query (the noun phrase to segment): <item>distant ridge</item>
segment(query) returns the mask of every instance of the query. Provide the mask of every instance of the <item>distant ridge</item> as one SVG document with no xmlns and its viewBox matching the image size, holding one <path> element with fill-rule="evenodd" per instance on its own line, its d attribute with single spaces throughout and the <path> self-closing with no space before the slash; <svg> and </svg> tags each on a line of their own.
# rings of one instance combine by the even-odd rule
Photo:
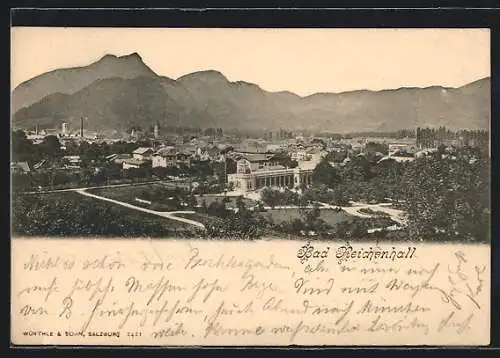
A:
<svg viewBox="0 0 500 358">
<path fill-rule="evenodd" d="M 15 89 L 12 95 L 14 122 L 17 126 L 29 127 L 36 123 L 57 127 L 61 121 L 71 122 L 83 115 L 89 118 L 88 127 L 98 129 L 127 129 L 131 124 L 145 127 L 157 122 L 163 125 L 173 125 L 252 130 L 272 130 L 280 128 L 295 129 L 322 130 L 341 133 L 348 132 L 388 131 L 419 126 L 489 129 L 490 113 L 490 77 L 484 78 L 457 88 L 434 86 L 424 88 L 406 87 L 377 91 L 359 90 L 336 93 L 318 93 L 303 97 L 289 91 L 269 92 L 252 83 L 241 81 L 230 82 L 221 72 L 208 69 L 184 75 L 175 80 L 157 75 L 145 64 L 138 52 L 123 56 L 107 55 L 89 66 L 61 69 L 43 74 L 21 84 Z"/>
</svg>

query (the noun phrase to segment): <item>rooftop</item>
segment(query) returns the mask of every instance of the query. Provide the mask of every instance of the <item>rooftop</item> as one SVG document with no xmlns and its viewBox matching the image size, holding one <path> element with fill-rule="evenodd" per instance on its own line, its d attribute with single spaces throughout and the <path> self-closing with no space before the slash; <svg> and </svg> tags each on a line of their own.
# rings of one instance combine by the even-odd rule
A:
<svg viewBox="0 0 500 358">
<path fill-rule="evenodd" d="M 133 151 L 133 154 L 145 154 L 149 152 L 153 152 L 152 148 L 146 147 L 141 147 L 137 148 L 137 149 Z"/>
<path fill-rule="evenodd" d="M 148 160 L 132 158 L 130 158 L 125 160 L 124 159 L 124 163 L 135 165 L 141 165 L 145 164 L 149 162 Z"/>
<path fill-rule="evenodd" d="M 243 152 L 240 152 L 236 153 L 236 159 L 245 159 L 249 161 L 250 162 L 261 162 L 268 161 L 273 158 L 276 155 L 272 153 L 259 153 Z"/>
<path fill-rule="evenodd" d="M 174 147 L 170 146 L 166 147 L 164 147 L 158 150 L 153 154 L 156 156 L 161 156 L 172 155 L 176 154 L 176 151 Z"/>
</svg>

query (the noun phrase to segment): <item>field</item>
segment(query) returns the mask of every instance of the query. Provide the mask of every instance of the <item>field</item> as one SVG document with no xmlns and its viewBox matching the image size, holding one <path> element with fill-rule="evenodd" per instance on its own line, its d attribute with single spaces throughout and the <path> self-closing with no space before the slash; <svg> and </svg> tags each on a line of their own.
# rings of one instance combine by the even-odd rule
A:
<svg viewBox="0 0 500 358">
<path fill-rule="evenodd" d="M 145 185 L 91 189 L 88 192 L 108 198 L 132 204 L 137 206 L 149 208 L 158 211 L 174 211 L 182 208 L 181 203 L 181 197 L 186 195 L 185 194 L 182 189 L 168 186 L 164 184 L 156 183 Z M 136 199 L 151 201 L 152 205 L 139 201 Z"/>
<path fill-rule="evenodd" d="M 72 192 L 64 192 L 51 194 L 33 195 L 17 195 L 12 197 L 12 236 L 63 236 L 76 237 L 80 236 L 111 237 L 187 237 L 196 236 L 193 227 L 187 224 L 101 201 Z"/>
</svg>

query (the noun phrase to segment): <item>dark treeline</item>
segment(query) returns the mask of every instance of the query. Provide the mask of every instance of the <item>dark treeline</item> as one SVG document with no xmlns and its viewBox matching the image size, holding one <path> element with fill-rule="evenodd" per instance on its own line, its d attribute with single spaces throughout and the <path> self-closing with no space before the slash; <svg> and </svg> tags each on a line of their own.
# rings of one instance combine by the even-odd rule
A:
<svg viewBox="0 0 500 358">
<path fill-rule="evenodd" d="M 430 147 L 437 146 L 447 140 L 459 140 L 461 145 L 480 145 L 489 140 L 489 131 L 485 130 L 453 130 L 445 127 L 431 128 L 428 127 L 424 128 L 419 127 L 415 129 L 406 129 L 390 132 L 355 132 L 343 134 L 327 132 L 323 132 L 316 135 L 320 137 L 329 137 L 335 140 L 348 139 L 359 137 L 388 138 L 395 139 L 416 139 L 418 147 Z"/>
<path fill-rule="evenodd" d="M 317 136 L 322 137 L 329 137 L 335 140 L 348 139 L 359 137 L 387 138 L 399 139 L 408 138 L 416 138 L 416 131 L 413 129 L 403 129 L 398 131 L 388 132 L 355 132 L 340 134 L 342 133 L 328 132 L 322 132 L 317 134 Z"/>
<path fill-rule="evenodd" d="M 466 130 L 454 131 L 450 130 L 445 127 L 441 127 L 437 128 L 416 128 L 416 145 L 420 148 L 430 148 L 438 146 L 442 144 L 446 141 L 452 140 L 457 141 L 459 146 L 486 146 L 489 142 L 489 132 L 485 130 Z"/>
</svg>

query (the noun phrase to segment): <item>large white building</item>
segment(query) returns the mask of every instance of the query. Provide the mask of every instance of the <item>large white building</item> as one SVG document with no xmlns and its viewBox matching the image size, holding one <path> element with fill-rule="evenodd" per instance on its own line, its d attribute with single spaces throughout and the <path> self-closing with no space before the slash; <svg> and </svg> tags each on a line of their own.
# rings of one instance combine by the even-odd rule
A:
<svg viewBox="0 0 500 358">
<path fill-rule="evenodd" d="M 311 165 L 307 166 L 301 166 L 294 168 L 288 168 L 280 166 L 275 155 L 270 153 L 245 153 L 241 152 L 236 154 L 234 158 L 237 164 L 236 173 L 232 174 L 228 174 L 228 183 L 233 186 L 234 190 L 243 192 L 255 190 L 265 187 L 286 187 L 293 188 L 298 187 L 303 183 L 308 184 L 312 184 L 312 173 L 314 168 Z"/>
</svg>

